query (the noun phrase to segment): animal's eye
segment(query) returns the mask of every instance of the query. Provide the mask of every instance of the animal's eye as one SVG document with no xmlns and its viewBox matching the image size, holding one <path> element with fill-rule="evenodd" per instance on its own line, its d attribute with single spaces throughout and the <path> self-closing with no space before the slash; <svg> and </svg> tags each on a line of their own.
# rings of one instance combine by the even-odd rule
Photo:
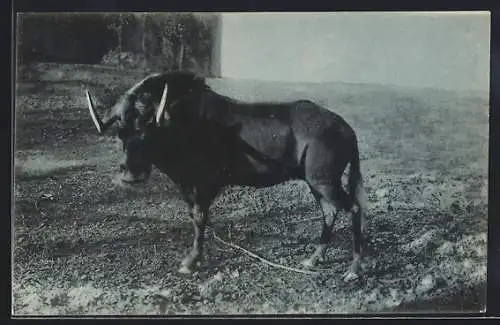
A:
<svg viewBox="0 0 500 325">
<path fill-rule="evenodd" d="M 142 125 L 143 123 L 141 119 L 136 119 L 134 125 L 135 130 L 137 133 L 141 133 L 140 132 L 142 128 Z"/>
</svg>

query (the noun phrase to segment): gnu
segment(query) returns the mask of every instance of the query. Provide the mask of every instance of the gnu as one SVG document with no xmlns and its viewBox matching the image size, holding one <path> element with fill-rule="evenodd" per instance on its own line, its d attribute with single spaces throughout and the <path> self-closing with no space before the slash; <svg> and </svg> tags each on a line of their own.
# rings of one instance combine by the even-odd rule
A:
<svg viewBox="0 0 500 325">
<path fill-rule="evenodd" d="M 264 102 L 246 103 L 218 94 L 209 87 L 204 79 L 191 73 L 178 71 L 150 75 L 133 86 L 110 108 L 104 118 L 100 118 L 93 105 L 91 94 L 87 90 L 86 95 L 92 119 L 99 133 L 103 134 L 113 123 L 118 125 L 118 136 L 123 143 L 124 160 L 121 166 L 120 180 L 125 183 L 145 182 L 154 166 L 167 175 L 179 188 L 190 209 L 190 218 L 194 227 L 194 241 L 192 249 L 182 262 L 180 272 L 189 274 L 202 258 L 205 227 L 208 219 L 208 212 L 212 201 L 223 187 L 233 185 L 244 185 L 258 187 L 272 186 L 293 179 L 301 179 L 307 183 L 323 214 L 323 222 L 321 236 L 315 252 L 303 262 L 304 266 L 311 267 L 324 259 L 338 213 L 344 211 L 352 215 L 353 262 L 344 275 L 344 280 L 348 281 L 358 277 L 361 263 L 362 223 L 364 212 L 364 198 L 357 140 L 355 133 L 345 120 L 333 112 L 310 101 L 302 100 L 287 102 Z M 341 178 L 348 164 L 350 164 L 347 191 L 343 188 Z"/>
</svg>

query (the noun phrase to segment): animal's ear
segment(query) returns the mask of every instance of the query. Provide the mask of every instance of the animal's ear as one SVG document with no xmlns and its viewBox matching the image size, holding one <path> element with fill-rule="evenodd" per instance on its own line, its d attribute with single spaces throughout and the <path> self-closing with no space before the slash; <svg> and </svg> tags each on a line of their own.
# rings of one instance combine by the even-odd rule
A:
<svg viewBox="0 0 500 325">
<path fill-rule="evenodd" d="M 94 98 L 96 107 L 103 107 L 107 108 L 113 106 L 121 97 L 126 90 L 126 86 L 118 86 L 113 88 L 101 87 L 87 87 L 92 94 Z"/>
</svg>

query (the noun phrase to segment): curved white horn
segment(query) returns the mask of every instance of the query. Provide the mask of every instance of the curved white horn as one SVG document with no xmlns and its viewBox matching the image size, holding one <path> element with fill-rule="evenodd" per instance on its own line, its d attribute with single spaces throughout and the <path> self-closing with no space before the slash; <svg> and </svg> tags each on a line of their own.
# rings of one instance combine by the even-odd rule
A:
<svg viewBox="0 0 500 325">
<path fill-rule="evenodd" d="M 91 117 L 99 133 L 102 133 L 102 127 L 103 123 L 102 122 L 98 116 L 97 113 L 94 108 L 89 90 L 86 90 L 86 96 L 87 102 Z"/>
<path fill-rule="evenodd" d="M 159 125 L 163 116 L 165 116 L 165 119 L 169 121 L 170 117 L 168 113 L 165 108 L 166 108 L 166 104 L 168 91 L 168 85 L 166 82 L 164 89 L 156 114 L 156 124 Z"/>
<path fill-rule="evenodd" d="M 104 121 L 100 118 L 95 109 L 93 104 L 91 95 L 89 91 L 90 90 L 86 90 L 86 98 L 88 106 L 92 120 L 96 127 L 99 134 L 101 135 L 116 121 L 118 117 L 116 115 L 113 110 L 106 116 L 105 115 Z"/>
</svg>

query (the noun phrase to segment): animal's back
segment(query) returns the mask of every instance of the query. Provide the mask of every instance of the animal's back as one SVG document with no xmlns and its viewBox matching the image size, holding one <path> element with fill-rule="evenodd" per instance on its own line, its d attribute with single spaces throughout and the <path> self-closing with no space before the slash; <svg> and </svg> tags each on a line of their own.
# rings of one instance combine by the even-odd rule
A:
<svg viewBox="0 0 500 325">
<path fill-rule="evenodd" d="M 343 118 L 331 110 L 315 103 L 309 100 L 301 100 L 277 102 L 248 102 L 240 101 L 210 91 L 204 98 L 204 109 L 206 116 L 224 123 L 230 123 L 234 121 L 263 120 L 273 120 L 294 127 L 299 126 L 300 130 L 312 134 L 319 134 L 325 129 L 335 126 L 350 129 L 350 127 Z"/>
<path fill-rule="evenodd" d="M 354 132 L 350 125 L 339 115 L 333 111 L 325 107 L 308 100 L 299 100 L 294 102 L 291 114 L 291 126 L 295 134 L 301 137 L 316 139 L 320 139 L 323 137 L 336 137 L 350 137 L 354 136 Z"/>
</svg>

